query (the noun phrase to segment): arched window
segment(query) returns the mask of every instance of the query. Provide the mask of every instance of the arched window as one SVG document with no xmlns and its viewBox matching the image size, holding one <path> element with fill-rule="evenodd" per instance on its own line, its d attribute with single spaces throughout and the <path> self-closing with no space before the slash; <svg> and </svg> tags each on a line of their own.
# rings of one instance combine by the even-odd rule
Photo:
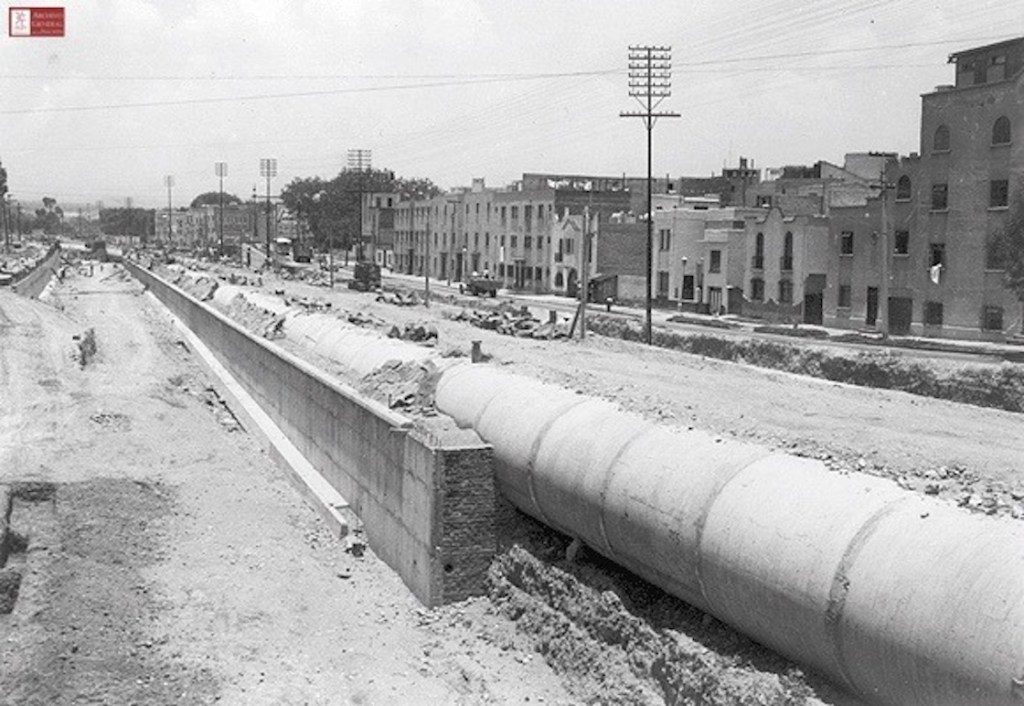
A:
<svg viewBox="0 0 1024 706">
<path fill-rule="evenodd" d="M 896 193 L 896 201 L 906 201 L 911 199 L 911 181 L 908 175 L 903 175 L 897 180 Z"/>
<path fill-rule="evenodd" d="M 784 255 L 788 258 L 792 258 L 793 252 L 793 236 L 792 232 L 787 231 L 784 238 Z"/>
<path fill-rule="evenodd" d="M 933 151 L 938 152 L 945 152 L 950 150 L 950 135 L 949 128 L 944 125 L 940 125 L 936 130 L 934 134 L 933 145 Z"/>
<path fill-rule="evenodd" d="M 560 288 L 563 287 L 564 280 L 561 272 L 557 272 L 555 278 L 554 283 L 556 288 Z"/>
<path fill-rule="evenodd" d="M 998 145 L 1009 144 L 1011 141 L 1011 126 L 1008 118 L 1004 116 L 1000 116 L 994 123 L 992 133 L 992 145 Z"/>
</svg>

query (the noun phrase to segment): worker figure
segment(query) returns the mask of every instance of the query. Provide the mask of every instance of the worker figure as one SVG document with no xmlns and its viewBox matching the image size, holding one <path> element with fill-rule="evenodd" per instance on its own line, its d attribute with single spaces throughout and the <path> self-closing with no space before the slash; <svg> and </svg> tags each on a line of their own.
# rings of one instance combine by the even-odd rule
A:
<svg viewBox="0 0 1024 706">
<path fill-rule="evenodd" d="M 485 268 L 483 272 L 483 277 L 485 278 L 489 278 L 490 276 L 489 269 Z"/>
<path fill-rule="evenodd" d="M 605 301 L 606 307 L 606 311 L 610 313 L 611 311 L 612 306 L 613 302 L 613 298 L 611 297 L 607 297 Z"/>
</svg>

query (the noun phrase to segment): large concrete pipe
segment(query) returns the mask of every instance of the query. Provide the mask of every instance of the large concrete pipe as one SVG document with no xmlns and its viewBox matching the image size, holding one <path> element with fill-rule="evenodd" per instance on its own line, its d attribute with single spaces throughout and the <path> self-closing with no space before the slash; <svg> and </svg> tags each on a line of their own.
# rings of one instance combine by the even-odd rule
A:
<svg viewBox="0 0 1024 706">
<path fill-rule="evenodd" d="M 785 655 L 816 668 L 873 702 L 906 706 L 1009 706 L 1024 703 L 1024 528 L 1020 524 L 968 514 L 937 501 L 902 491 L 890 482 L 858 474 L 846 476 L 828 472 L 819 462 L 778 454 L 694 431 L 668 431 L 606 403 L 484 366 L 461 365 L 446 370 L 437 387 L 437 406 L 494 446 L 500 489 L 515 505 L 548 524 L 585 541 L 589 546 Z"/>
<path fill-rule="evenodd" d="M 499 490 L 516 506 L 553 527 L 582 540 L 611 559 L 785 655 L 817 669 L 871 701 L 896 706 L 1010 706 L 1024 704 L 1024 525 L 966 513 L 941 502 L 900 490 L 891 482 L 859 474 L 845 476 L 828 472 L 822 464 L 693 431 L 671 430 L 619 410 L 615 405 L 486 366 L 457 364 L 445 368 L 437 387 L 437 407 L 494 446 Z M 428 349 L 378 337 L 329 316 L 288 313 L 286 335 L 363 374 L 391 360 L 418 360 L 435 355 Z M 252 298 L 283 313 L 282 303 Z M 217 298 L 235 294 L 226 288 Z"/>
</svg>

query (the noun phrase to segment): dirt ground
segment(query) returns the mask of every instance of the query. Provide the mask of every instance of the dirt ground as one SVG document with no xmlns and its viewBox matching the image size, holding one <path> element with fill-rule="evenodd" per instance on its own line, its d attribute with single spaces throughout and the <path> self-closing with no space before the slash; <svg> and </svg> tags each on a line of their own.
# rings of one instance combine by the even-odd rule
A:
<svg viewBox="0 0 1024 706">
<path fill-rule="evenodd" d="M 0 704 L 347 704 L 462 704 L 577 703 L 561 680 L 506 618 L 488 601 L 475 601 L 439 611 L 423 611 L 398 578 L 370 552 L 359 558 L 347 554 L 221 403 L 160 307 L 133 282 L 118 278 L 107 264 L 88 277 L 73 271 L 43 303 L 0 291 L 0 481 L 14 488 L 12 553 L 0 578 L 17 576 L 11 613 L 0 615 Z M 96 355 L 81 365 L 79 342 L 87 329 L 95 329 Z"/>
<path fill-rule="evenodd" d="M 430 612 L 419 607 L 397 577 L 372 555 L 348 556 L 231 416 L 157 304 L 110 264 L 90 278 L 75 273 L 41 304 L 2 296 L 0 308 L 0 483 L 15 483 L 14 531 L 29 538 L 2 570 L 24 575 L 13 613 L 0 621 L 0 703 L 480 703 L 786 705 L 848 706 L 860 703 L 718 622 L 585 550 L 571 557 L 568 540 L 505 506 L 501 552 L 492 566 L 490 595 Z M 472 300 L 404 308 L 376 300 L 375 296 L 261 276 L 259 289 L 322 305 L 383 332 L 415 322 L 437 331 L 436 348 L 465 355 L 476 339 L 494 364 L 606 399 L 662 423 L 695 427 L 826 460 L 834 469 L 891 475 L 909 488 L 959 501 L 969 494 L 968 509 L 1010 516 L 1011 504 L 1024 498 L 1018 461 L 1024 448 L 1019 415 L 890 392 L 858 388 L 594 336 L 582 341 L 515 339 L 452 320 Z M 82 367 L 80 335 L 95 327 L 96 357 Z M 307 352 L 305 356 L 340 376 L 348 372 Z"/>
<path fill-rule="evenodd" d="M 578 341 L 514 338 L 468 325 L 458 313 L 479 303 L 471 298 L 436 300 L 431 308 L 393 305 L 394 298 L 321 288 L 264 274 L 257 289 L 281 294 L 291 301 L 382 332 L 410 327 L 438 334 L 427 344 L 447 353 L 467 355 L 472 341 L 480 341 L 491 363 L 608 400 L 664 424 L 698 427 L 718 434 L 754 441 L 782 451 L 821 458 L 836 472 L 866 472 L 891 477 L 909 490 L 938 496 L 977 512 L 1019 519 L 1024 490 L 1018 461 L 1024 448 L 1019 415 L 883 390 L 861 388 L 594 336 Z M 855 703 L 821 681 L 724 626 L 590 553 L 566 560 L 567 540 L 521 517 L 505 531 L 504 548 L 493 568 L 491 600 L 532 639 L 534 647 L 563 677 L 574 694 L 585 701 L 611 696 L 609 703 Z M 350 372 L 283 338 L 277 343 L 358 385 Z M 281 333 L 251 311 L 246 324 L 277 339 Z M 372 392 L 381 377 L 362 381 L 364 390 Z M 238 306 L 232 314 L 246 318 Z"/>
</svg>

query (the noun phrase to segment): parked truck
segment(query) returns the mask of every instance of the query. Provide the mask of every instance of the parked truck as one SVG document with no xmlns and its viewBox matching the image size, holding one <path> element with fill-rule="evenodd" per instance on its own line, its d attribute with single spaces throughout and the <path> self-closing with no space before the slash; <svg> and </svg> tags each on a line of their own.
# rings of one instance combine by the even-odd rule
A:
<svg viewBox="0 0 1024 706">
<path fill-rule="evenodd" d="M 471 276 L 467 283 L 467 287 L 470 294 L 476 296 L 483 296 L 487 295 L 495 297 L 500 286 L 499 281 L 487 276 Z"/>
<path fill-rule="evenodd" d="M 371 262 L 356 262 L 354 266 L 353 277 L 348 283 L 348 288 L 360 291 L 369 291 L 377 289 L 381 286 L 381 270 L 379 266 Z"/>
</svg>

